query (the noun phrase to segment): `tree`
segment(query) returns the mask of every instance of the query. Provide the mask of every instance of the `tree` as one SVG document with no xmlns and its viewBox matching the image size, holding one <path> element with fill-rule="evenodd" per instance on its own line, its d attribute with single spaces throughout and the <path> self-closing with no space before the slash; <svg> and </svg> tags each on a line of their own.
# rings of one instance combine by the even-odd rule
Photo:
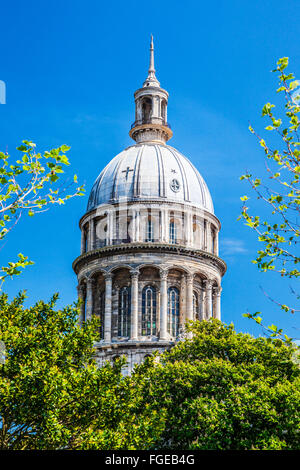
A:
<svg viewBox="0 0 300 470">
<path fill-rule="evenodd" d="M 162 449 L 207 449 L 230 450 L 263 449 L 300 449 L 300 443 L 300 376 L 299 366 L 292 361 L 293 347 L 278 339 L 266 338 L 254 338 L 248 334 L 236 333 L 232 325 L 226 326 L 216 319 L 208 322 L 192 322 L 188 329 L 193 333 L 192 338 L 178 343 L 168 352 L 159 357 L 148 358 L 145 363 L 137 367 L 132 379 L 138 394 L 144 397 L 141 409 L 150 403 L 153 411 L 166 413 L 165 423 L 163 431 L 156 435 L 156 441 L 152 447 Z"/>
<path fill-rule="evenodd" d="M 141 409 L 139 403 L 143 397 L 137 396 L 130 380 L 123 377 L 121 372 L 124 361 L 119 359 L 114 365 L 106 364 L 103 368 L 98 368 L 95 359 L 94 341 L 98 338 L 98 324 L 96 318 L 79 326 L 77 322 L 79 306 L 67 307 L 62 310 L 55 310 L 56 295 L 47 303 L 41 301 L 32 307 L 27 309 L 23 306 L 25 295 L 21 294 L 10 303 L 4 293 L 0 296 L 0 338 L 5 346 L 5 361 L 0 361 L 0 449 L 141 449 L 150 447 L 163 422 L 164 414 L 152 410 L 151 406 L 146 405 L 138 415 L 134 412 Z"/>
<path fill-rule="evenodd" d="M 3 292 L 0 296 L 0 449 L 95 449 L 144 448 L 153 442 L 152 433 L 160 427 L 163 414 L 150 415 L 147 407 L 137 416 L 131 411 L 140 399 L 135 396 L 129 380 L 124 378 L 121 373 L 124 360 L 119 360 L 112 366 L 108 364 L 98 369 L 95 359 L 94 341 L 99 337 L 99 324 L 95 317 L 81 327 L 77 323 L 80 305 L 68 306 L 61 310 L 55 310 L 56 295 L 48 302 L 40 301 L 30 308 L 24 308 L 25 293 L 20 293 L 11 303 Z M 51 204 L 64 204 L 66 200 L 83 194 L 83 187 L 79 185 L 73 193 L 68 193 L 68 188 L 78 180 L 75 174 L 71 185 L 58 184 L 64 166 L 70 164 L 65 154 L 70 148 L 64 145 L 41 154 L 35 152 L 35 143 L 24 141 L 18 149 L 22 154 L 21 159 L 11 165 L 9 154 L 0 153 L 2 164 L 0 168 L 0 241 L 4 240 L 25 211 L 29 216 L 45 211 Z M 20 253 L 18 261 L 1 268 L 0 287 L 7 276 L 20 274 L 20 269 L 33 263 Z"/>
<path fill-rule="evenodd" d="M 21 153 L 21 157 L 15 162 L 11 162 L 11 157 L 6 153 L 0 152 L 0 240 L 3 242 L 9 233 L 19 221 L 21 216 L 24 212 L 31 216 L 39 212 L 43 212 L 52 204 L 64 204 L 65 201 L 73 197 L 82 195 L 84 190 L 83 186 L 78 186 L 72 194 L 67 192 L 71 185 L 77 183 L 77 176 L 74 175 L 72 183 L 67 185 L 63 184 L 58 185 L 61 176 L 64 172 L 63 167 L 69 165 L 69 161 L 66 154 L 70 147 L 64 145 L 43 153 L 43 154 L 35 152 L 36 143 L 24 140 L 22 145 L 17 150 Z M 2 267 L 0 271 L 0 289 L 6 277 L 20 274 L 20 269 L 32 263 L 27 257 L 20 253 L 16 262 L 10 262 L 7 267 Z"/>
<path fill-rule="evenodd" d="M 132 377 L 122 377 L 123 360 L 98 368 L 95 359 L 94 341 L 98 339 L 99 324 L 95 318 L 78 326 L 78 306 L 55 310 L 56 295 L 48 303 L 40 302 L 30 308 L 24 308 L 24 293 L 9 302 L 5 293 L 0 296 L 0 337 L 5 345 L 5 361 L 0 361 L 0 449 L 95 449 L 132 450 L 155 449 L 299 449 L 300 401 L 300 367 L 291 359 L 296 350 L 278 339 L 252 337 L 244 334 L 236 334 L 232 326 L 226 326 L 216 320 L 192 324 L 189 328 L 193 336 L 178 343 L 169 352 L 149 358 L 134 370 Z"/>
<path fill-rule="evenodd" d="M 263 202 L 270 211 L 269 220 L 262 220 L 259 215 L 252 215 L 249 210 L 248 203 L 249 197 L 246 195 L 240 198 L 244 203 L 241 216 L 247 226 L 256 231 L 261 247 L 254 262 L 262 272 L 275 271 L 282 277 L 293 279 L 298 279 L 300 275 L 298 267 L 300 261 L 299 252 L 299 245 L 300 227 L 299 223 L 300 207 L 300 191 L 299 187 L 300 167 L 300 151 L 299 128 L 300 122 L 298 116 L 300 111 L 299 94 L 296 90 L 299 84 L 294 75 L 285 71 L 288 65 L 288 58 L 284 57 L 278 60 L 276 68 L 272 71 L 279 75 L 279 87 L 276 92 L 284 95 L 284 111 L 280 117 L 274 113 L 275 104 L 266 103 L 262 110 L 262 116 L 268 119 L 268 125 L 264 128 L 271 133 L 268 139 L 262 138 L 250 125 L 249 130 L 257 137 L 266 157 L 267 183 L 249 173 L 241 176 L 241 180 L 246 180 L 254 191 L 258 199 Z M 298 310 L 293 306 L 289 306 L 276 300 L 275 301 L 284 311 L 294 313 Z M 244 314 L 261 324 L 262 318 L 259 311 L 254 314 Z M 282 332 L 274 325 L 267 328 L 273 335 L 281 336 Z M 295 292 L 298 300 L 300 296 Z"/>
</svg>

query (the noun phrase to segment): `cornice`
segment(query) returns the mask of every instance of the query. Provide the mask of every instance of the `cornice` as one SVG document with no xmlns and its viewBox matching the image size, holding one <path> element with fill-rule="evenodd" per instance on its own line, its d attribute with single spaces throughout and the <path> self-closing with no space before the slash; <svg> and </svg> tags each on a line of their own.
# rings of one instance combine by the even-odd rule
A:
<svg viewBox="0 0 300 470">
<path fill-rule="evenodd" d="M 90 251 L 81 255 L 74 260 L 72 267 L 76 274 L 80 271 L 81 267 L 94 260 L 126 252 L 127 253 L 145 252 L 179 254 L 191 257 L 196 259 L 209 261 L 217 267 L 221 271 L 222 277 L 225 273 L 227 268 L 226 262 L 214 254 L 201 250 L 194 250 L 182 245 L 174 245 L 159 243 L 128 243 L 130 244 L 113 245 L 107 246 Z"/>
</svg>

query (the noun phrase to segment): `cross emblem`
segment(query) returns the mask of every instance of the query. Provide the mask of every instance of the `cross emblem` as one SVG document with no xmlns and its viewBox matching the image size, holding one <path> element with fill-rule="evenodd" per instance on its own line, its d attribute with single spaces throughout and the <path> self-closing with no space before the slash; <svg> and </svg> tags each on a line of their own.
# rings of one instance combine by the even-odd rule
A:
<svg viewBox="0 0 300 470">
<path fill-rule="evenodd" d="M 128 177 L 128 173 L 131 171 L 132 171 L 134 170 L 129 168 L 131 167 L 127 167 L 127 169 L 122 171 L 122 173 L 126 173 L 125 177 L 127 181 Z"/>
</svg>

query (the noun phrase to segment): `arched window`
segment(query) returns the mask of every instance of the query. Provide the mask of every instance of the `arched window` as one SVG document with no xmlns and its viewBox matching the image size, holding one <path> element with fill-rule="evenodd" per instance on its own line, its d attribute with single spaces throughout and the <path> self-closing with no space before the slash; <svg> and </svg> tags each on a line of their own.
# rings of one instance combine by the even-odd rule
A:
<svg viewBox="0 0 300 470">
<path fill-rule="evenodd" d="M 161 106 L 161 116 L 164 122 L 166 121 L 166 102 L 163 100 L 162 99 Z"/>
<path fill-rule="evenodd" d="M 104 326 L 105 308 L 105 292 L 101 292 L 99 298 L 99 308 L 100 326 L 100 339 L 104 339 Z"/>
<path fill-rule="evenodd" d="M 84 241 L 83 246 L 84 252 L 85 254 L 88 250 L 88 231 L 86 227 L 84 227 L 83 232 Z"/>
<path fill-rule="evenodd" d="M 172 336 L 176 337 L 178 333 L 179 323 L 179 290 L 175 287 L 170 287 L 168 290 L 168 323 L 167 325 L 168 331 Z"/>
<path fill-rule="evenodd" d="M 177 242 L 177 227 L 173 219 L 170 221 L 169 230 L 169 242 L 172 244 L 176 244 Z"/>
<path fill-rule="evenodd" d="M 152 104 L 152 103 L 151 99 L 147 98 L 145 98 L 142 105 L 142 122 L 145 123 L 149 123 L 151 118 Z"/>
<path fill-rule="evenodd" d="M 199 314 L 199 302 L 198 295 L 194 290 L 193 295 L 193 318 L 194 320 L 198 320 L 200 319 Z"/>
<path fill-rule="evenodd" d="M 103 246 L 106 246 L 108 244 L 107 241 L 108 243 L 107 236 L 108 231 L 107 233 L 108 228 L 106 223 L 103 230 L 104 230 L 105 237 L 103 241 Z"/>
<path fill-rule="evenodd" d="M 126 337 L 130 337 L 131 315 L 131 302 L 130 287 L 122 287 L 119 292 L 119 297 L 118 320 L 118 336 Z"/>
<path fill-rule="evenodd" d="M 142 292 L 142 335 L 145 336 L 152 335 L 156 335 L 156 329 L 157 307 L 157 299 L 156 288 L 152 286 L 145 286 Z"/>
<path fill-rule="evenodd" d="M 147 222 L 146 229 L 146 241 L 149 242 L 154 242 L 154 225 L 153 221 L 149 215 Z"/>
</svg>

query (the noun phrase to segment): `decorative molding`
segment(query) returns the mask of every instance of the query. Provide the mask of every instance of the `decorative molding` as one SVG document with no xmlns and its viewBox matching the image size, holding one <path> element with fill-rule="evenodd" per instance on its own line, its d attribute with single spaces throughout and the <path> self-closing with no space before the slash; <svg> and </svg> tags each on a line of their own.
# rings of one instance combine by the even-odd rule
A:
<svg viewBox="0 0 300 470">
<path fill-rule="evenodd" d="M 197 259 L 204 260 L 217 268 L 221 271 L 222 276 L 225 274 L 227 267 L 226 263 L 222 259 L 215 255 L 202 250 L 194 250 L 183 245 L 150 243 L 152 244 L 144 243 L 130 243 L 128 244 L 106 246 L 83 254 L 75 259 L 72 265 L 74 271 L 77 275 L 81 268 L 88 263 L 99 258 L 110 256 L 114 254 L 122 253 L 151 252 L 180 254 Z"/>
</svg>

